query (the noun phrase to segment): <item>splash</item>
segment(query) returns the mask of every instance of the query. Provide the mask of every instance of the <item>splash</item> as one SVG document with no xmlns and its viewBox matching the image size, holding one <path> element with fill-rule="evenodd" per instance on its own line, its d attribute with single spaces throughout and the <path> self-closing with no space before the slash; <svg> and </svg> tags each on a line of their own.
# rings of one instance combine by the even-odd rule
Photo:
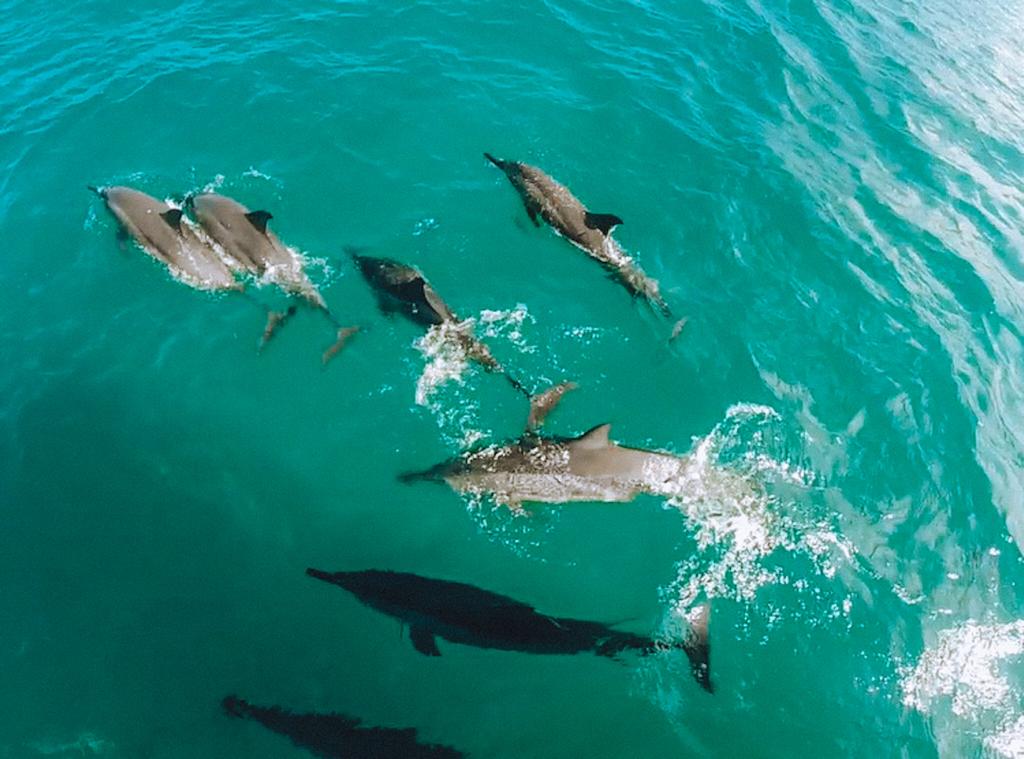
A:
<svg viewBox="0 0 1024 759">
<path fill-rule="evenodd" d="M 1024 619 L 1002 624 L 984 624 L 970 620 L 961 625 L 940 631 L 935 642 L 927 648 L 913 668 L 904 670 L 901 684 L 904 705 L 943 723 L 953 720 L 959 723 L 958 731 L 982 740 L 986 747 L 1006 757 L 1024 757 L 1024 718 L 1018 684 L 1011 683 L 1007 665 L 1010 660 L 1024 656 Z"/>
<path fill-rule="evenodd" d="M 698 553 L 678 566 L 678 577 L 670 592 L 669 614 L 682 614 L 701 597 L 727 597 L 744 601 L 752 600 L 760 588 L 769 583 L 796 584 L 778 567 L 769 565 L 768 558 L 778 551 L 799 552 L 810 558 L 822 576 L 833 576 L 835 557 L 852 557 L 852 549 L 826 524 L 805 519 L 788 509 L 775 490 L 805 489 L 815 482 L 815 473 L 796 463 L 780 458 L 777 449 L 786 449 L 780 415 L 771 407 L 739 403 L 728 410 L 725 419 L 704 438 L 697 441 L 692 453 L 686 457 L 677 477 L 668 487 L 668 506 L 679 509 L 694 527 Z"/>
<path fill-rule="evenodd" d="M 495 339 L 512 343 L 519 352 L 528 353 L 535 350 L 525 339 L 522 325 L 534 322 L 525 305 L 519 304 L 512 310 L 483 310 L 479 316 L 456 323 L 445 323 L 431 327 L 425 335 L 414 344 L 427 363 L 417 382 L 416 393 L 416 405 L 432 407 L 438 412 L 441 408 L 432 400 L 435 394 L 442 386 L 454 382 L 460 386 L 464 384 L 464 376 L 469 364 L 465 337 L 473 335 L 479 324 L 481 339 Z"/>
<path fill-rule="evenodd" d="M 209 182 L 201 188 L 200 193 L 211 193 L 215 192 L 225 184 L 226 178 L 224 174 L 216 174 L 213 180 Z"/>
<path fill-rule="evenodd" d="M 524 335 L 524 324 L 534 325 L 535 321 L 524 304 L 518 303 L 514 309 L 508 310 L 483 310 L 479 317 L 483 338 L 494 338 L 508 340 L 522 353 L 536 353 L 536 347 L 528 343 Z"/>
<path fill-rule="evenodd" d="M 431 399 L 439 388 L 451 382 L 456 382 L 460 385 L 464 384 L 464 375 L 469 365 L 469 360 L 465 345 L 460 336 L 472 333 L 474 320 L 470 319 L 457 323 L 446 322 L 431 327 L 424 336 L 416 340 L 415 346 L 425 359 L 424 369 L 417 381 L 415 396 L 416 405 L 431 406 Z"/>
</svg>

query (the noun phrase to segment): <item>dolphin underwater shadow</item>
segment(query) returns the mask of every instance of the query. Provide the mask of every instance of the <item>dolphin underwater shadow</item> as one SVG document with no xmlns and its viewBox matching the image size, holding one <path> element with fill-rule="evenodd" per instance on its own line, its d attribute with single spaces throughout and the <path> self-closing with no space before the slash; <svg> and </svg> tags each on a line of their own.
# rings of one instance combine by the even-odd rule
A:
<svg viewBox="0 0 1024 759">
<path fill-rule="evenodd" d="M 516 391 L 524 395 L 530 403 L 528 429 L 540 427 L 565 393 L 577 387 L 574 382 L 564 382 L 533 395 L 496 360 L 488 347 L 466 329 L 453 311 L 419 270 L 390 258 L 377 258 L 350 251 L 353 261 L 375 294 L 380 310 L 386 315 L 400 314 L 419 326 L 429 329 L 445 325 L 453 327 L 449 333 L 470 359 L 482 366 L 488 371 L 501 374 Z"/>
<path fill-rule="evenodd" d="M 444 745 L 419 742 L 416 728 L 365 727 L 358 718 L 336 713 L 319 714 L 315 713 L 297 714 L 276 706 L 266 707 L 256 706 L 231 694 L 222 700 L 222 709 L 230 717 L 252 720 L 277 733 L 287 737 L 297 746 L 304 748 L 325 759 L 458 759 L 465 756 L 462 752 Z"/>
<path fill-rule="evenodd" d="M 421 481 L 444 481 L 456 491 L 473 495 L 492 495 L 498 503 L 507 505 L 514 510 L 522 510 L 522 503 L 533 502 L 559 504 L 573 502 L 629 502 L 641 493 L 668 495 L 675 493 L 686 459 L 669 453 L 621 446 L 609 439 L 610 424 L 601 424 L 576 437 L 548 437 L 529 432 L 511 442 L 474 449 L 422 471 L 400 474 L 399 480 L 406 483 Z"/>
<path fill-rule="evenodd" d="M 710 677 L 710 647 L 708 633 L 710 607 L 704 604 L 693 617 L 689 635 L 681 642 L 663 642 L 633 633 L 618 631 L 603 623 L 549 616 L 522 602 L 463 583 L 428 578 L 409 573 L 375 570 L 329 573 L 309 567 L 306 575 L 338 586 L 353 594 L 360 602 L 409 626 L 410 641 L 417 651 L 427 656 L 441 656 L 436 638 L 474 647 L 532 654 L 569 655 L 587 652 L 614 659 L 629 651 L 644 655 L 671 649 L 683 649 L 688 657 L 694 678 L 705 691 L 714 692 Z"/>
<path fill-rule="evenodd" d="M 611 236 L 612 229 L 624 222 L 615 214 L 598 214 L 590 212 L 572 193 L 569 189 L 538 168 L 524 163 L 499 159 L 485 152 L 484 156 L 504 173 L 520 195 L 530 219 L 539 228 L 541 218 L 558 234 L 599 262 L 635 297 L 642 297 L 666 316 L 671 316 L 671 311 L 661 295 L 658 282 L 647 275 Z"/>
<path fill-rule="evenodd" d="M 263 210 L 252 211 L 234 199 L 213 192 L 186 196 L 185 206 L 190 209 L 206 234 L 223 250 L 228 263 L 234 271 L 251 274 L 277 286 L 288 295 L 300 298 L 323 314 L 336 330 L 335 342 L 322 353 L 321 362 L 325 365 L 334 357 L 359 328 L 351 326 L 343 326 L 330 310 L 320 292 L 309 278 L 305 270 L 305 262 L 301 255 L 284 245 L 267 225 L 273 214 Z M 261 348 L 268 341 L 283 320 L 268 319 Z M 295 312 L 293 307 L 288 310 L 288 316 Z"/>
</svg>

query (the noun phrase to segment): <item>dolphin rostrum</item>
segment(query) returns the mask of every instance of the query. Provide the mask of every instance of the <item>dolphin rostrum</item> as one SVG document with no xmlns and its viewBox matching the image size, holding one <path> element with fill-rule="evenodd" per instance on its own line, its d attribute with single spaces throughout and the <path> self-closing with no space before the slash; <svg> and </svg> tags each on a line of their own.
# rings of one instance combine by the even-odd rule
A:
<svg viewBox="0 0 1024 759">
<path fill-rule="evenodd" d="M 175 278 L 197 289 L 206 290 L 241 290 L 242 286 L 210 245 L 202 239 L 182 216 L 182 211 L 140 191 L 124 186 L 90 188 L 102 198 L 121 226 L 122 232 L 129 235 L 151 256 L 164 264 Z"/>
<path fill-rule="evenodd" d="M 360 719 L 337 713 L 319 714 L 315 713 L 297 714 L 276 706 L 264 707 L 254 705 L 232 694 L 223 699 L 222 708 L 229 717 L 254 720 L 273 731 L 289 738 L 296 745 L 307 749 L 323 759 L 459 759 L 463 753 L 445 745 L 419 742 L 415 728 L 368 727 L 361 724 Z"/>
<path fill-rule="evenodd" d="M 687 653 L 695 679 L 706 691 L 713 692 L 709 670 L 708 607 L 702 608 L 683 643 L 660 642 L 645 636 L 616 630 L 603 623 L 544 615 L 525 603 L 468 584 L 429 578 L 409 573 L 375 570 L 330 573 L 310 568 L 307 575 L 341 587 L 354 595 L 363 604 L 395 618 L 409 626 L 410 641 L 417 651 L 427 656 L 441 656 L 435 637 L 452 642 L 482 648 L 536 654 L 555 654 L 568 655 L 589 652 L 612 659 L 629 650 L 645 655 L 672 648 L 682 648 Z"/>
<path fill-rule="evenodd" d="M 611 271 L 634 296 L 642 296 L 655 305 L 667 316 L 670 312 L 660 293 L 658 282 L 645 274 L 642 270 L 611 236 L 612 228 L 623 223 L 617 215 L 591 213 L 568 189 L 539 168 L 523 163 L 498 159 L 488 153 L 483 153 L 488 160 L 503 171 L 520 194 L 530 218 L 536 226 L 540 226 L 540 216 L 558 233 Z"/>
<path fill-rule="evenodd" d="M 565 393 L 577 386 L 570 382 L 557 385 L 535 396 L 531 396 L 521 383 L 509 374 L 494 357 L 487 346 L 467 330 L 453 311 L 417 269 L 389 258 L 377 258 L 353 253 L 352 258 L 377 297 L 379 307 L 384 314 L 400 313 L 418 325 L 429 328 L 446 324 L 452 327 L 449 333 L 471 359 L 490 371 L 502 374 L 511 385 L 530 400 L 531 408 L 528 425 L 531 429 L 539 426 Z"/>
<path fill-rule="evenodd" d="M 322 359 L 324 365 L 338 352 L 356 328 L 342 326 L 330 311 L 323 297 L 306 273 L 303 258 L 296 252 L 285 246 L 268 226 L 268 222 L 273 216 L 265 210 L 252 211 L 233 199 L 214 193 L 203 193 L 188 197 L 188 204 L 205 232 L 224 252 L 234 269 L 255 275 L 275 284 L 288 294 L 299 296 L 324 313 L 337 330 L 335 343 L 324 352 Z M 268 320 L 264 338 L 264 344 L 279 324 Z"/>
<path fill-rule="evenodd" d="M 562 503 L 578 501 L 628 502 L 641 493 L 673 495 L 685 460 L 669 453 L 620 446 L 609 439 L 610 424 L 602 424 L 575 438 L 543 437 L 530 433 L 508 444 L 493 445 L 470 451 L 425 471 L 400 475 L 402 481 L 445 480 L 455 491 L 477 495 L 490 494 L 499 502 L 519 511 L 524 502 Z"/>
</svg>

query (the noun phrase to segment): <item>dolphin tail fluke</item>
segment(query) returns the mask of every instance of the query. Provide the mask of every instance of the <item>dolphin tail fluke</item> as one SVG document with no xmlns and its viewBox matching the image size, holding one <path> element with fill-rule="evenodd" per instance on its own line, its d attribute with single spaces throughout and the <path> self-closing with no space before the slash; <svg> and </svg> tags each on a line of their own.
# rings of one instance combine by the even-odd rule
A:
<svg viewBox="0 0 1024 759">
<path fill-rule="evenodd" d="M 351 326 L 347 327 L 342 327 L 338 329 L 335 342 L 322 353 L 322 365 L 326 366 L 331 359 L 338 353 L 339 353 L 348 341 L 351 336 L 358 332 L 360 328 L 357 326 Z"/>
<path fill-rule="evenodd" d="M 267 322 L 257 351 L 261 353 L 279 328 L 295 313 L 296 309 L 295 305 L 290 305 L 286 311 L 282 312 L 268 310 L 267 315 Z"/>
<path fill-rule="evenodd" d="M 578 388 L 578 383 L 567 381 L 555 385 L 540 393 L 530 396 L 530 410 L 527 425 L 527 431 L 534 431 L 542 426 L 546 418 L 560 402 L 565 393 Z"/>
<path fill-rule="evenodd" d="M 695 679 L 702 688 L 711 694 L 715 690 L 710 678 L 710 643 L 708 633 L 708 627 L 710 615 L 710 604 L 703 604 L 692 611 L 689 616 L 690 630 L 686 638 L 680 645 L 686 653 L 691 665 L 691 671 Z"/>
</svg>

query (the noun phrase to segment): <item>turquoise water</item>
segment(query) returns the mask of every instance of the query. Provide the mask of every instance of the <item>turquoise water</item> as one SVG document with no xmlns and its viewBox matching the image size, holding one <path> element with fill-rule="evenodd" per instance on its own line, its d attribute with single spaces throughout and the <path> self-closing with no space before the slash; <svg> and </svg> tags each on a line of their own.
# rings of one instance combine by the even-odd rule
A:
<svg viewBox="0 0 1024 759">
<path fill-rule="evenodd" d="M 0 287 L 0 757 L 308 757 L 262 726 L 225 718 L 218 703 L 228 693 L 297 710 L 351 713 L 375 725 L 410 726 L 473 757 L 1024 756 L 1023 409 L 1024 113 L 1020 19 L 1005 4 L 872 0 L 715 0 L 370 3 L 152 3 L 143 8 L 100 1 L 70 6 L 0 1 Z M 580 382 L 547 424 L 553 434 L 575 434 L 607 420 L 619 442 L 693 455 L 679 497 L 535 508 L 524 518 L 433 485 L 402 486 L 394 475 L 521 431 L 526 405 L 500 378 L 452 363 L 410 323 L 384 318 L 342 249 L 350 244 L 416 264 L 508 367 L 537 387 L 566 378 Z M 332 332 L 320 316 L 304 310 L 257 356 L 264 315 L 246 298 L 190 291 L 137 249 L 118 250 L 114 221 L 85 185 L 128 184 L 165 199 L 208 187 L 273 213 L 277 234 L 311 258 L 310 271 L 338 318 L 365 328 L 324 371 L 318 359 Z M 395 569 L 466 582 L 528 602 L 549 614 L 607 621 L 638 632 L 672 634 L 684 609 L 710 598 L 714 696 L 702 692 L 674 653 L 616 663 L 593 656 L 537 657 L 443 644 L 439 660 L 416 654 L 395 621 L 302 574 L 306 567 Z M 533 229 L 508 182 L 481 157 L 484 150 L 544 167 L 594 209 L 623 217 L 615 237 L 659 283 L 686 329 L 669 347 L 670 323 L 635 302 L 592 261 L 545 229 Z M 280 294 L 249 288 L 267 304 L 283 304 Z"/>
</svg>

